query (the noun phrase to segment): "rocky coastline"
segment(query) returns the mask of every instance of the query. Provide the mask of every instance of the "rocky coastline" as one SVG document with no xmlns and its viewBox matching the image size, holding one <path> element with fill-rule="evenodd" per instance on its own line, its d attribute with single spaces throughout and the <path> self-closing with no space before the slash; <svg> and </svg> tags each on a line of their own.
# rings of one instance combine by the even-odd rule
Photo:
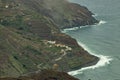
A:
<svg viewBox="0 0 120 80">
<path fill-rule="evenodd" d="M 79 45 L 78 45 L 77 41 L 64 33 L 61 33 L 61 29 L 87 25 L 91 25 L 99 22 L 93 17 L 93 13 L 86 8 L 86 7 L 79 5 L 75 3 L 71 3 L 66 0 L 55 0 L 53 3 L 53 0 L 0 0 L 0 14 L 0 60 L 0 77 L 10 77 L 8 76 L 14 77 L 31 72 L 44 69 L 51 69 L 54 64 L 60 65 L 59 66 L 58 70 L 67 72 L 70 71 L 82 68 L 83 67 L 90 66 L 96 64 L 99 60 L 99 58 L 95 56 L 90 54 Z"/>
</svg>

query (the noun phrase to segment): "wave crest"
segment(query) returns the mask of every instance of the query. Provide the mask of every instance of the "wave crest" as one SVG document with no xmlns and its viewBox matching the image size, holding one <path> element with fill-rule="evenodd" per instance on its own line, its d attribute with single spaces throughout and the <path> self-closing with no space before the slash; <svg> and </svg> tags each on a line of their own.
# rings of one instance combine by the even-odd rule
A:
<svg viewBox="0 0 120 80">
<path fill-rule="evenodd" d="M 100 20 L 99 23 L 96 23 L 95 26 L 99 26 L 108 22 L 104 21 L 105 20 Z"/>
</svg>

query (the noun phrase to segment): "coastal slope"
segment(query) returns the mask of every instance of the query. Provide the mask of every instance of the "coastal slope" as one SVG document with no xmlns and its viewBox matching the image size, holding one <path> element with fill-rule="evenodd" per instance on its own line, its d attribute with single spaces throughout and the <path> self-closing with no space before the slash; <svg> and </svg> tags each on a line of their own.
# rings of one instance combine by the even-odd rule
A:
<svg viewBox="0 0 120 80">
<path fill-rule="evenodd" d="M 21 76 L 17 78 L 13 78 L 11 77 L 12 78 L 8 77 L 4 78 L 0 78 L 0 80 L 80 80 L 78 79 L 73 77 L 64 72 L 62 72 L 51 70 L 43 70 L 37 73 L 32 73 L 28 75 Z"/>
<path fill-rule="evenodd" d="M 73 70 L 79 69 L 83 67 L 92 65 L 97 63 L 99 59 L 99 58 L 94 56 L 90 54 L 86 51 L 79 45 L 78 44 L 76 40 L 67 35 L 63 33 L 61 33 L 61 29 L 77 26 L 86 25 L 90 25 L 95 23 L 98 22 L 93 16 L 92 18 L 92 14 L 87 8 L 74 3 L 71 3 L 65 0 L 55 0 L 55 2 L 52 1 L 54 0 L 0 0 L 0 77 L 7 77 L 12 76 L 14 77 L 22 75 L 30 72 L 34 72 L 38 70 L 45 69 L 49 69 L 53 68 L 53 65 L 56 64 L 58 65 L 58 70 L 67 72 Z"/>
</svg>

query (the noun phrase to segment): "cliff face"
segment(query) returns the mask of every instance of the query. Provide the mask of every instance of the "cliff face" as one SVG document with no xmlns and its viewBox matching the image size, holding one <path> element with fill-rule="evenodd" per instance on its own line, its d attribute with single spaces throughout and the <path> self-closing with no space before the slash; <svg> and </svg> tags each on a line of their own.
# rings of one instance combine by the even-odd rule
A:
<svg viewBox="0 0 120 80">
<path fill-rule="evenodd" d="M 63 0 L 55 0 L 53 3 L 53 0 L 0 0 L 0 77 L 8 76 L 19 76 L 26 73 L 32 72 L 43 69 L 48 69 L 52 68 L 54 64 L 60 65 L 59 66 L 58 70 L 69 71 L 79 69 L 82 67 L 92 65 L 96 63 L 99 59 L 95 56 L 91 55 L 80 46 L 77 44 L 76 40 L 65 34 L 60 32 L 60 29 L 77 26 L 90 24 L 93 24 L 98 21 L 96 20 L 91 16 L 92 14 L 88 9 L 82 6 L 72 3 L 67 2 L 69 1 Z"/>
</svg>

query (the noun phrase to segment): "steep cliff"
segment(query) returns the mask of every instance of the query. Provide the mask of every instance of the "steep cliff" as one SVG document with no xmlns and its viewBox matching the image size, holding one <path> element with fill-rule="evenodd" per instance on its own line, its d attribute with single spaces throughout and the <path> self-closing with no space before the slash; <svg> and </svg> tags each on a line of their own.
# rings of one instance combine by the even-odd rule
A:
<svg viewBox="0 0 120 80">
<path fill-rule="evenodd" d="M 77 44 L 76 40 L 67 35 L 63 33 L 61 33 L 60 29 L 77 26 L 84 25 L 93 24 L 97 22 L 99 22 L 92 17 L 92 13 L 86 8 L 77 4 L 71 3 L 65 0 L 0 0 L 0 77 L 8 76 L 19 76 L 26 73 L 32 72 L 43 69 L 51 69 L 55 63 L 56 64 L 59 65 L 59 70 L 64 71 L 69 71 L 82 68 L 82 67 L 89 66 L 95 64 L 96 64 L 99 59 L 99 58 L 92 55 L 91 55 L 80 46 Z"/>
</svg>

